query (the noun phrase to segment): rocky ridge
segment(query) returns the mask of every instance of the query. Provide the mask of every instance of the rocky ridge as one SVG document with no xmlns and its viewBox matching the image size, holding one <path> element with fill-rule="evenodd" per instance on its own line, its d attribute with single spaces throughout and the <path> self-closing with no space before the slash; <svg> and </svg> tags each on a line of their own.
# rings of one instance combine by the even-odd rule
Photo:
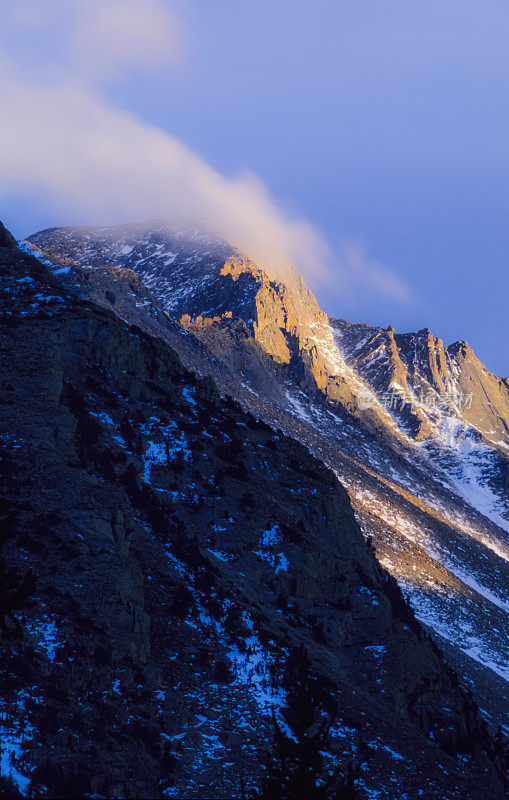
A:
<svg viewBox="0 0 509 800">
<path fill-rule="evenodd" d="M 453 673 L 363 539 L 346 493 L 334 476 L 302 446 L 221 397 L 212 381 L 189 372 L 166 343 L 122 322 L 115 314 L 74 296 L 37 259 L 19 252 L 5 236 L 0 256 L 0 300 L 2 304 L 2 554 L 14 583 L 31 569 L 37 578 L 30 602 L 3 615 L 1 704 L 3 765 L 22 794 L 70 795 L 119 796 L 231 797 L 258 780 L 271 728 L 270 713 L 285 714 L 289 655 L 304 643 L 322 690 L 322 713 L 333 717 L 329 758 L 341 764 L 363 761 L 358 787 L 391 799 L 396 785 L 399 797 L 452 798 L 502 796 L 499 746 L 490 738 L 471 698 L 459 687 Z"/>
<path fill-rule="evenodd" d="M 427 328 L 416 333 L 397 334 L 392 327 L 385 328 L 349 323 L 344 320 L 330 320 L 339 345 L 347 361 L 371 388 L 377 396 L 394 390 L 405 403 L 393 401 L 393 409 L 409 427 L 414 437 L 419 440 L 429 437 L 439 422 L 443 410 L 477 430 L 489 443 L 509 451 L 509 381 L 492 374 L 477 358 L 467 342 L 459 341 L 445 347 L 442 340 L 433 336 Z"/>
<path fill-rule="evenodd" d="M 289 265 L 284 279 L 274 277 L 229 243 L 198 229 L 182 225 L 173 230 L 160 221 L 151 223 L 99 228 L 48 229 L 30 237 L 28 244 L 40 249 L 51 262 L 73 263 L 86 271 L 100 267 L 128 268 L 136 272 L 167 314 L 188 329 L 195 331 L 232 319 L 243 321 L 256 343 L 277 363 L 288 366 L 293 377 L 309 390 L 317 390 L 353 414 L 362 417 L 365 425 L 373 429 L 382 423 L 392 426 L 392 419 L 377 402 L 369 409 L 362 409 L 357 401 L 358 393 L 366 388 L 361 380 L 348 366 L 335 345 L 333 333 L 326 314 L 321 310 L 313 294 L 293 267 Z"/>
</svg>

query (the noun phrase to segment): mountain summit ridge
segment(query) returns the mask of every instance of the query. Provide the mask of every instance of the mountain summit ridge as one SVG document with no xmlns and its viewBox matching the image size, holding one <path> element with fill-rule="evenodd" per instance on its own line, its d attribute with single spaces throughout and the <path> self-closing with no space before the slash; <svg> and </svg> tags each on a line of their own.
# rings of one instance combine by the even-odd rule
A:
<svg viewBox="0 0 509 800">
<path fill-rule="evenodd" d="M 290 366 L 296 375 L 368 424 L 391 426 L 394 419 L 379 402 L 379 394 L 400 387 L 408 397 L 406 423 L 401 430 L 419 441 L 433 435 L 434 418 L 417 398 L 425 392 L 433 393 L 435 402 L 445 395 L 472 396 L 472 401 L 460 410 L 449 405 L 456 415 L 478 430 L 493 445 L 507 444 L 509 453 L 509 382 L 490 372 L 476 357 L 467 342 L 459 341 L 447 346 L 426 327 L 416 333 L 398 334 L 391 325 L 384 328 L 329 319 L 300 275 L 290 265 L 285 280 L 276 279 L 231 244 L 196 228 L 172 230 L 159 221 L 106 228 L 51 228 L 29 237 L 28 242 L 57 259 L 64 257 L 87 269 L 107 264 L 132 269 L 155 295 L 169 316 L 192 330 L 225 318 L 241 319 L 251 330 L 253 337 L 276 362 Z M 360 408 L 359 395 L 367 388 L 373 388 L 373 402 L 368 409 Z M 371 364 L 376 369 L 376 378 L 371 377 Z M 399 433 L 397 424 L 392 426 L 395 436 Z"/>
<path fill-rule="evenodd" d="M 203 233 L 196 229 L 173 231 L 159 221 L 146 224 L 132 224 L 107 228 L 52 228 L 29 237 L 28 242 L 45 252 L 50 258 L 69 258 L 86 269 L 104 265 L 126 266 L 137 272 L 144 283 L 156 296 L 162 308 L 173 318 L 199 334 L 203 326 L 227 317 L 242 320 L 264 351 L 278 363 L 288 366 L 297 379 L 311 391 L 317 390 L 352 414 L 364 417 L 365 424 L 375 430 L 380 424 L 391 425 L 391 419 L 378 403 L 368 409 L 361 409 L 357 395 L 366 388 L 345 362 L 335 343 L 327 315 L 319 306 L 312 292 L 295 269 L 289 264 L 285 280 L 274 277 L 226 241 Z"/>
<path fill-rule="evenodd" d="M 405 392 L 408 408 L 407 419 L 413 414 L 414 436 L 420 440 L 430 435 L 433 428 L 433 407 L 446 401 L 452 411 L 466 422 L 479 430 L 487 440 L 496 445 L 509 444 L 509 381 L 490 372 L 477 358 L 467 341 L 459 340 L 445 347 L 441 338 L 434 337 L 427 327 L 416 332 L 397 334 L 392 326 L 380 327 L 352 323 L 335 318 L 331 322 L 347 361 L 378 394 L 398 387 Z M 454 403 L 456 397 L 460 405 Z"/>
</svg>

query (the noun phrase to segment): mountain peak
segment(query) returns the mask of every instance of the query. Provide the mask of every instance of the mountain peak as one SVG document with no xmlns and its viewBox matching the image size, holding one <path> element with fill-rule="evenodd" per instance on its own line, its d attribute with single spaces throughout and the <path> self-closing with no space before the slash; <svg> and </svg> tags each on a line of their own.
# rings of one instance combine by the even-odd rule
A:
<svg viewBox="0 0 509 800">
<path fill-rule="evenodd" d="M 468 355 L 474 355 L 472 348 L 466 340 L 459 340 L 447 346 L 448 353 L 457 357 L 458 356 L 466 357 Z"/>
<path fill-rule="evenodd" d="M 255 263 L 231 243 L 208 234 L 198 228 L 170 228 L 161 223 L 143 223 L 101 228 L 52 228 L 29 237 L 28 244 L 59 265 L 64 257 L 88 274 L 92 268 L 125 267 L 135 271 L 169 317 L 182 323 L 208 346 L 214 334 L 214 321 L 223 324 L 229 315 L 233 321 L 242 321 L 261 350 L 299 382 L 303 390 L 321 394 L 337 408 L 365 418 L 368 426 L 377 427 L 382 416 L 388 425 L 392 421 L 381 406 L 362 408 L 357 401 L 358 393 L 366 389 L 346 364 L 336 344 L 329 319 L 298 272 L 290 264 L 283 280 L 272 274 L 263 265 Z"/>
</svg>

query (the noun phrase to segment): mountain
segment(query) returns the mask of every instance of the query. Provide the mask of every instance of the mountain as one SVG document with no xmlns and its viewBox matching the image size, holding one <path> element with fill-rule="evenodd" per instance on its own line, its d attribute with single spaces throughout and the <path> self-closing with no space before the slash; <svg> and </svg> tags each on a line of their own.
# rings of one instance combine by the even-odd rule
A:
<svg viewBox="0 0 509 800">
<path fill-rule="evenodd" d="M 502 649 L 495 630 L 505 624 L 499 597 L 504 589 L 503 530 L 440 481 L 428 455 L 424 456 L 381 404 L 365 413 L 355 400 L 370 387 L 334 348 L 334 328 L 298 278 L 287 287 L 246 261 L 226 271 L 211 263 L 212 241 L 181 233 L 181 256 L 173 258 L 178 237 L 155 225 L 96 230 L 54 229 L 31 238 L 23 253 L 0 227 L 0 299 L 2 311 L 1 570 L 4 588 L 0 610 L 2 775 L 22 793 L 50 796 L 236 797 L 261 786 L 283 743 L 296 759 L 312 762 L 325 780 L 335 765 L 362 797 L 503 798 L 503 741 L 495 732 L 503 710 Z M 427 604 L 444 615 L 433 636 L 420 624 L 394 579 L 376 559 L 371 540 L 409 595 L 422 618 Z M 193 282 L 171 308 L 171 267 L 188 259 Z M 453 636 L 464 610 L 479 641 L 475 660 L 465 653 Z M 136 246 L 139 237 L 144 261 L 113 259 L 111 252 Z M 217 293 L 210 312 L 196 298 L 209 287 Z M 152 277 L 165 259 L 169 283 Z M 479 712 L 472 690 L 485 700 Z M 271 303 L 280 325 L 271 324 Z"/>
<path fill-rule="evenodd" d="M 271 276 L 228 243 L 190 226 L 155 223 L 107 228 L 73 228 L 44 230 L 20 245 L 44 258 L 69 290 L 116 311 L 123 318 L 164 339 L 175 348 L 186 365 L 214 378 L 221 393 L 230 395 L 272 427 L 278 427 L 301 442 L 331 468 L 348 489 L 360 527 L 373 541 L 378 556 L 399 582 L 420 620 L 431 629 L 492 723 L 507 725 L 509 571 L 508 437 L 507 382 L 489 373 L 464 342 L 445 347 L 427 331 L 408 335 L 327 318 L 299 276 L 291 268 L 285 278 Z M 121 277 L 126 269 L 137 276 L 136 284 Z"/>
</svg>

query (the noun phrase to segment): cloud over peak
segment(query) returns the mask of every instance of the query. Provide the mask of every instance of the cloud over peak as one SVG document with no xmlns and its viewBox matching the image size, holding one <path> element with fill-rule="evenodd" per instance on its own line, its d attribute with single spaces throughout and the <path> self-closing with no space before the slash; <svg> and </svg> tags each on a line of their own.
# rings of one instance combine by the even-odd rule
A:
<svg viewBox="0 0 509 800">
<path fill-rule="evenodd" d="M 206 227 L 245 250 L 251 258 L 280 278 L 292 262 L 310 283 L 341 281 L 354 288 L 361 281 L 368 281 L 372 290 L 407 300 L 406 288 L 390 271 L 350 247 L 344 264 L 336 262 L 327 242 L 308 221 L 285 214 L 256 175 L 247 172 L 232 179 L 224 177 L 178 139 L 115 107 L 100 91 L 101 84 L 134 67 L 150 68 L 173 60 L 181 47 L 180 27 L 172 4 L 153 0 L 22 0 L 11 9 L 0 41 L 6 54 L 0 64 L 0 88 L 4 110 L 0 156 L 0 194 L 21 191 L 27 196 L 37 196 L 55 211 L 56 222 L 103 224 L 159 218 L 171 219 L 187 217 L 202 221 Z M 40 64 L 36 53 L 15 66 L 9 52 L 17 38 L 9 38 L 13 31 L 40 31 Z M 46 67 L 47 37 L 54 36 L 60 43 L 60 59 Z"/>
</svg>

